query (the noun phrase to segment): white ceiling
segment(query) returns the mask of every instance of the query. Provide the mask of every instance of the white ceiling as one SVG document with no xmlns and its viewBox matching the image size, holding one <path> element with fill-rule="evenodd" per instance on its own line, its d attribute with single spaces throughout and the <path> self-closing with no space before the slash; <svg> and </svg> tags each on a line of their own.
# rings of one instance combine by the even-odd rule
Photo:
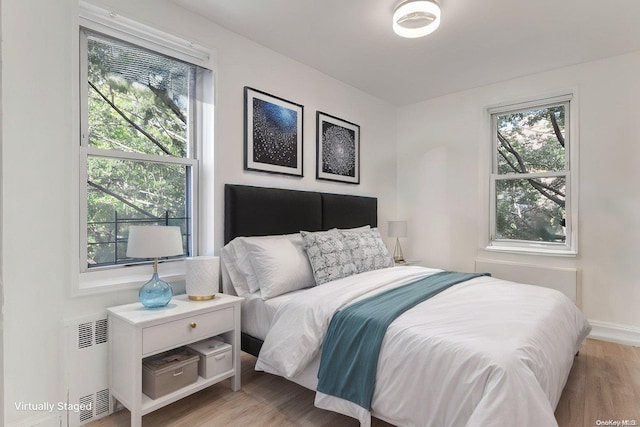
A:
<svg viewBox="0 0 640 427">
<path fill-rule="evenodd" d="M 442 24 L 434 34 L 418 39 L 405 39 L 395 35 L 391 28 L 391 15 L 399 0 L 172 0 L 184 7 L 204 16 L 226 28 L 375 96 L 397 105 L 404 105 L 450 93 L 573 64 L 595 60 L 640 49 L 640 0 L 441 0 Z"/>
</svg>

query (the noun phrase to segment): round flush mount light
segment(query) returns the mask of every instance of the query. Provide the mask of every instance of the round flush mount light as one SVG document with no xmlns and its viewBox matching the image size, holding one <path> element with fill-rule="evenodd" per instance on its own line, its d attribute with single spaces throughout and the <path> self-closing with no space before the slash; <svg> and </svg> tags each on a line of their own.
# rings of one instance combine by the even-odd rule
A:
<svg viewBox="0 0 640 427">
<path fill-rule="evenodd" d="M 435 1 L 429 0 L 408 0 L 398 5 L 393 14 L 393 31 L 400 36 L 408 38 L 415 38 L 425 36 L 436 30 L 440 24 L 440 17 L 441 13 L 439 5 Z"/>
</svg>

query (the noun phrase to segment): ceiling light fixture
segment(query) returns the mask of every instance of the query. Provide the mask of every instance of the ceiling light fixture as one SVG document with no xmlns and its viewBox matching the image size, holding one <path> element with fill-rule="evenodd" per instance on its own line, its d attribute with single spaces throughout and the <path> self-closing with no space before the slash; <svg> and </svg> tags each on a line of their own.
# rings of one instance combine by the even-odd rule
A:
<svg viewBox="0 0 640 427">
<path fill-rule="evenodd" d="M 408 38 L 415 38 L 425 36 L 436 30 L 440 24 L 440 19 L 441 13 L 439 5 L 435 1 L 429 0 L 409 0 L 400 4 L 395 10 L 393 16 L 393 31 L 400 36 Z"/>
</svg>

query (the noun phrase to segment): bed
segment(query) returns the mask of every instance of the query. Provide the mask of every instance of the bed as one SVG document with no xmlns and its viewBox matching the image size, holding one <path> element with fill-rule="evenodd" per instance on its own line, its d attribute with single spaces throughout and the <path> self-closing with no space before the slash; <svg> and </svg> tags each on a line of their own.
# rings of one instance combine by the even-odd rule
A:
<svg viewBox="0 0 640 427">
<path fill-rule="evenodd" d="M 368 426 L 372 415 L 398 426 L 502 426 L 515 424 L 534 427 L 557 425 L 553 414 L 560 397 L 577 351 L 591 329 L 584 316 L 566 296 L 554 290 L 481 276 L 447 287 L 392 320 L 383 337 L 376 360 L 370 404 L 364 406 L 338 394 L 324 392 L 327 380 L 318 380 L 318 372 L 332 371 L 322 353 L 326 338 L 335 314 L 380 295 L 405 289 L 418 281 L 428 281 L 448 272 L 424 267 L 388 265 L 354 273 L 323 279 L 323 284 L 308 283 L 308 274 L 287 277 L 289 259 L 301 261 L 301 246 L 311 255 L 309 238 L 324 238 L 322 231 L 338 229 L 343 237 L 370 235 L 377 225 L 377 199 L 368 197 L 231 185 L 225 185 L 225 244 L 222 271 L 224 293 L 243 293 L 242 320 L 242 350 L 258 357 L 256 369 L 282 376 L 317 392 L 315 406 L 357 418 L 363 426 Z M 245 288 L 235 286 L 237 279 L 234 262 L 245 256 L 259 273 Z M 250 248 L 238 257 L 229 257 L 227 251 Z M 307 283 L 290 288 L 280 283 Z M 311 259 L 314 277 L 319 283 L 314 263 Z"/>
</svg>

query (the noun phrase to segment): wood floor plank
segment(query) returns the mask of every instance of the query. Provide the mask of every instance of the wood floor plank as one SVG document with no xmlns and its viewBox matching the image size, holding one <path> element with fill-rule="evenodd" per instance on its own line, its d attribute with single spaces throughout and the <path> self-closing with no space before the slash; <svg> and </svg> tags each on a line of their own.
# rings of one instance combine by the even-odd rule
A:
<svg viewBox="0 0 640 427">
<path fill-rule="evenodd" d="M 586 399 L 585 404 L 585 413 L 584 426 L 591 426 L 596 425 L 597 420 L 607 419 L 608 414 L 614 414 L 613 400 L 611 392 L 610 383 L 607 377 L 607 365 L 605 361 L 604 351 L 602 343 L 598 341 L 586 348 L 588 377 L 587 375 L 585 394 Z"/>
<path fill-rule="evenodd" d="M 589 340 L 587 344 L 587 377 L 585 393 L 585 413 L 584 426 L 590 426 L 597 425 L 598 421 L 612 421 L 632 420 L 640 425 L 640 401 L 636 396 L 633 376 L 629 374 L 630 370 L 627 364 L 632 363 L 636 368 L 640 365 L 639 361 L 632 361 L 630 355 L 635 349 L 617 344 L 598 341 Z"/>
<path fill-rule="evenodd" d="M 630 353 L 634 356 L 627 359 L 627 371 L 632 383 L 636 397 L 638 402 L 640 402 L 640 347 L 636 347 L 633 352 Z"/>
<path fill-rule="evenodd" d="M 569 376 L 563 392 L 555 412 L 556 419 L 559 425 L 565 427 L 582 427 L 584 423 L 584 412 L 585 398 L 584 393 L 586 378 L 586 362 L 587 356 L 583 351 L 574 358 L 574 362 Z"/>
<path fill-rule="evenodd" d="M 235 426 L 312 427 L 356 427 L 360 424 L 354 419 L 317 408 L 313 405 L 314 393 L 282 378 L 253 370 L 255 357 L 242 353 L 242 389 L 237 392 L 231 392 L 229 379 L 143 417 L 143 427 L 231 427 Z M 640 348 L 626 346 L 587 339 L 576 357 L 570 374 L 555 412 L 559 427 L 593 427 L 597 420 L 635 420 L 640 427 Z M 88 424 L 87 427 L 128 427 L 130 422 L 130 414 L 126 409 Z M 384 421 L 373 419 L 372 427 L 393 427 Z"/>
<path fill-rule="evenodd" d="M 632 358 L 632 352 L 625 352 L 622 345 L 613 343 L 606 343 L 603 347 L 606 365 L 607 377 L 612 393 L 615 419 L 631 419 L 637 412 L 637 408 L 640 407 L 640 400 L 637 399 L 634 387 L 634 378 L 633 374 L 629 368 L 629 362 Z"/>
</svg>

